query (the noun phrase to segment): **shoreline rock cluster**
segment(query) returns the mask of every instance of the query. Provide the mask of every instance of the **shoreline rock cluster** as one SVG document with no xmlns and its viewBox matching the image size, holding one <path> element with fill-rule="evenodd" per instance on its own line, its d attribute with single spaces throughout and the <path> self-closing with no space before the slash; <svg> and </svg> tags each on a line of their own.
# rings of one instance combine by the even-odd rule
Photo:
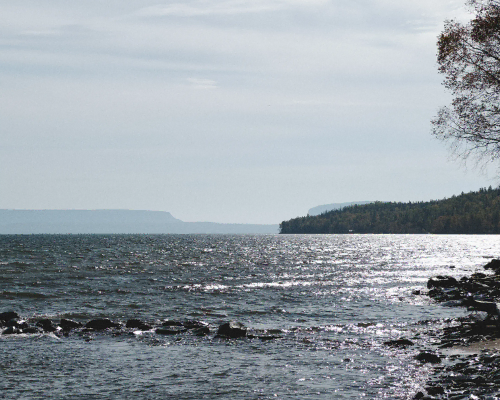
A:
<svg viewBox="0 0 500 400">
<path fill-rule="evenodd" d="M 429 290 L 427 295 L 441 305 L 452 307 L 467 307 L 472 311 L 485 311 L 487 316 L 471 315 L 459 319 L 452 325 L 436 333 L 439 348 L 444 354 L 438 355 L 433 369 L 433 373 L 425 388 L 425 392 L 421 391 L 415 395 L 414 399 L 446 399 L 450 400 L 469 399 L 483 399 L 491 400 L 500 399 L 500 350 L 467 351 L 467 347 L 473 344 L 500 339 L 500 313 L 496 303 L 500 297 L 500 260 L 494 259 L 483 267 L 487 270 L 492 270 L 490 274 L 477 272 L 468 277 L 457 279 L 451 276 L 439 276 L 429 279 L 427 286 Z"/>
<path fill-rule="evenodd" d="M 140 331 L 153 333 L 157 335 L 178 335 L 188 333 L 194 336 L 203 337 L 215 333 L 214 338 L 233 339 L 244 338 L 266 340 L 278 339 L 280 336 L 264 334 L 260 335 L 249 334 L 247 327 L 242 323 L 231 321 L 220 324 L 215 332 L 206 322 L 194 320 L 179 321 L 175 320 L 167 320 L 151 323 L 145 322 L 139 319 L 128 319 L 125 323 L 113 321 L 107 318 L 92 319 L 85 323 L 62 318 L 56 323 L 54 319 L 39 318 L 22 319 L 16 311 L 8 311 L 0 313 L 0 331 L 2 335 L 31 334 L 37 334 L 52 333 L 60 337 L 69 335 L 73 333 L 87 333 L 92 334 L 102 332 L 107 332 L 116 335 Z"/>
</svg>

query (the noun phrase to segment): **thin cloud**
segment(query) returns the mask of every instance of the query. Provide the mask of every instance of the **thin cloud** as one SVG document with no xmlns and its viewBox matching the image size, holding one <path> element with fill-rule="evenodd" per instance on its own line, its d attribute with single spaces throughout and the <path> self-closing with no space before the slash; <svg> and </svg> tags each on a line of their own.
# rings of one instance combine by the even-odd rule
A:
<svg viewBox="0 0 500 400">
<path fill-rule="evenodd" d="M 217 82 L 213 80 L 209 79 L 192 78 L 188 78 L 187 81 L 190 85 L 191 86 L 198 89 L 213 89 L 217 88 Z"/>
<path fill-rule="evenodd" d="M 327 0 L 274 0 L 259 1 L 255 0 L 251 1 L 245 0 L 217 1 L 212 1 L 202 0 L 189 3 L 185 2 L 181 3 L 174 3 L 166 5 L 160 5 L 148 7 L 141 10 L 140 14 L 144 16 L 155 17 L 169 16 L 190 17 L 216 15 L 227 15 L 259 13 L 279 10 L 296 6 L 305 6 L 309 7 L 328 3 Z"/>
</svg>

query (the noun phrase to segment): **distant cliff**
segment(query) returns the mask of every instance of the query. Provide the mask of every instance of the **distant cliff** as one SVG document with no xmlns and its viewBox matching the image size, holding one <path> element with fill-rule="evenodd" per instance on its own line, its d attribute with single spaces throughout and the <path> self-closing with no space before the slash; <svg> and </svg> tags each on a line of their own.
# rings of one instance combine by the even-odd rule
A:
<svg viewBox="0 0 500 400">
<path fill-rule="evenodd" d="M 327 212 L 320 215 L 295 218 L 280 224 L 280 233 L 287 233 L 399 233 L 472 234 L 500 234 L 500 188 L 494 189 L 490 188 L 468 193 L 446 199 L 435 201 L 410 203 L 377 202 L 363 205 L 356 205 L 337 210 Z"/>
<path fill-rule="evenodd" d="M 257 234 L 278 233 L 278 225 L 238 224 L 223 224 L 207 222 L 184 222 L 173 217 L 169 212 L 153 211 L 121 210 L 0 210 L 0 234 L 165 234 L 190 234 L 194 233 L 233 234 Z"/>
</svg>

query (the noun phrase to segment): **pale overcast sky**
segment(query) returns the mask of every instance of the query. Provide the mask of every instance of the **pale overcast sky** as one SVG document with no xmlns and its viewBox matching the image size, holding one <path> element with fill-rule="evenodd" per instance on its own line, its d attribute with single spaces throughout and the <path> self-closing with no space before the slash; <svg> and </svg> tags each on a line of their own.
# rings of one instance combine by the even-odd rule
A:
<svg viewBox="0 0 500 400">
<path fill-rule="evenodd" d="M 273 223 L 308 213 L 307 209 L 321 204 L 365 200 L 408 201 L 437 199 L 499 183 L 494 173 L 465 168 L 450 159 L 446 145 L 430 136 L 430 121 L 439 107 L 451 101 L 441 84 L 435 60 L 436 40 L 446 18 L 464 18 L 463 0 L 204 0 L 194 1 L 104 0 L 0 0 L 0 209 L 119 209 L 164 210 L 185 221 Z"/>
</svg>

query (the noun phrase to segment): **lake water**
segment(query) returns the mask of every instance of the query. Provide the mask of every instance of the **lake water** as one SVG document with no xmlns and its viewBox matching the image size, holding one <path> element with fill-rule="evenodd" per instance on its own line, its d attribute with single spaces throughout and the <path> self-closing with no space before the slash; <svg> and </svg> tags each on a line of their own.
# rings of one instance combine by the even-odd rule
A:
<svg viewBox="0 0 500 400">
<path fill-rule="evenodd" d="M 24 318 L 46 317 L 58 322 L 61 317 L 84 322 L 100 316 L 123 322 L 132 317 L 158 323 L 163 320 L 198 320 L 208 323 L 213 333 L 202 338 L 188 333 L 164 337 L 153 332 L 80 334 L 61 337 L 52 334 L 0 335 L 0 398 L 19 399 L 410 399 L 422 386 L 430 373 L 412 357 L 421 349 L 434 346 L 427 332 L 450 322 L 444 319 L 464 315 L 465 310 L 440 307 L 414 291 L 424 289 L 429 276 L 443 274 L 459 277 L 478 270 L 491 259 L 500 255 L 500 242 L 497 236 L 373 235 L 247 235 L 43 235 L 11 236 L 0 236 L 0 312 L 14 310 Z M 276 339 L 263 341 L 255 338 L 228 340 L 214 337 L 219 324 L 230 320 L 241 322 L 255 335 L 275 335 Z M 405 350 L 388 348 L 383 342 L 402 337 L 415 341 L 416 345 Z"/>
</svg>

